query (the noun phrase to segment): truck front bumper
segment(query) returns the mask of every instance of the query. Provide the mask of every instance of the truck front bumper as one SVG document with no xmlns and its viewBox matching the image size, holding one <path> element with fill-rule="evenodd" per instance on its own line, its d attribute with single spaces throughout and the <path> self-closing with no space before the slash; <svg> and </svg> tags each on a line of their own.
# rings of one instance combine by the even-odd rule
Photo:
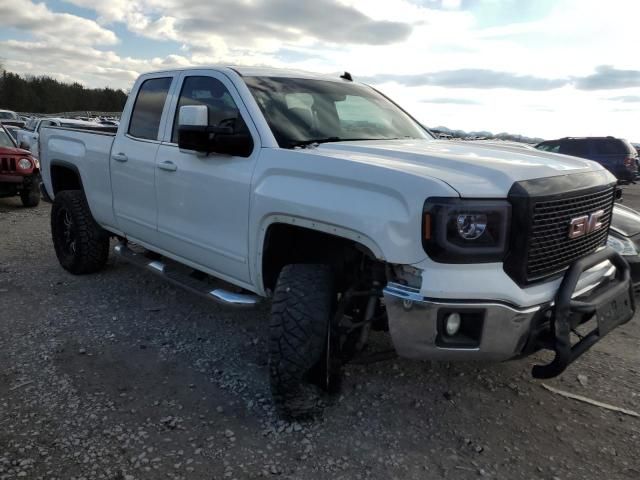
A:
<svg viewBox="0 0 640 480">
<path fill-rule="evenodd" d="M 613 249 L 606 248 L 575 263 L 566 273 L 554 297 L 548 302 L 534 306 L 520 307 L 497 301 L 473 301 L 432 299 L 422 296 L 418 289 L 390 282 L 383 291 L 392 340 L 398 355 L 409 358 L 455 361 L 501 361 L 532 353 L 543 348 L 555 351 L 556 357 L 552 364 L 534 368 L 534 376 L 543 377 L 554 376 L 560 373 L 575 359 L 615 327 L 630 320 L 635 310 L 628 265 Z M 597 327 L 572 345 L 570 340 L 571 332 L 595 317 L 597 317 Z M 454 315 L 454 320 L 447 332 L 447 324 Z"/>
</svg>

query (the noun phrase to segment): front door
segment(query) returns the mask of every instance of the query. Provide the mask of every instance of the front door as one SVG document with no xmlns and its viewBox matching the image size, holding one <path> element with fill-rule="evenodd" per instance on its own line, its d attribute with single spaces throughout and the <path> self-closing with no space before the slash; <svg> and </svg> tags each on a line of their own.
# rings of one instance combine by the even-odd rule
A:
<svg viewBox="0 0 640 480">
<path fill-rule="evenodd" d="M 164 250 L 171 252 L 180 252 L 180 256 L 222 278 L 249 283 L 248 246 L 248 218 L 251 181 L 259 149 L 257 132 L 252 124 L 236 89 L 225 75 L 209 71 L 190 71 L 183 76 L 179 96 L 172 106 L 172 124 L 168 124 L 165 135 L 166 141 L 160 146 L 156 161 L 157 172 L 158 234 Z M 232 126 L 236 132 L 248 128 L 254 140 L 253 151 L 247 158 L 213 153 L 206 155 L 178 150 L 178 109 L 185 105 L 206 105 L 209 110 L 209 126 Z"/>
<path fill-rule="evenodd" d="M 135 102 L 128 116 L 128 124 L 121 125 L 121 134 L 117 135 L 112 148 L 110 160 L 114 211 L 119 229 L 129 237 L 149 243 L 154 244 L 157 231 L 157 208 L 155 186 L 156 173 L 155 162 L 157 152 L 160 145 L 161 124 L 174 75 L 142 79 Z"/>
</svg>

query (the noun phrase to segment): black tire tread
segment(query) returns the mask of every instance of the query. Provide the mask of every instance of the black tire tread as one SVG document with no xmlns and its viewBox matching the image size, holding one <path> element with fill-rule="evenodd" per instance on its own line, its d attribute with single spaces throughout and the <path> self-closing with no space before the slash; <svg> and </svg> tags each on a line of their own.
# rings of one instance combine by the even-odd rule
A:
<svg viewBox="0 0 640 480">
<path fill-rule="evenodd" d="M 78 275 L 93 273 L 102 269 L 108 260 L 109 250 L 109 234 L 96 223 L 91 213 L 84 194 L 81 190 L 65 190 L 56 194 L 52 207 L 51 218 L 51 228 L 55 251 L 62 266 L 71 273 Z M 74 256 L 65 255 L 61 246 L 57 242 L 55 219 L 58 211 L 62 207 L 66 208 L 70 213 L 78 231 L 78 238 L 76 242 L 76 252 Z"/>
<path fill-rule="evenodd" d="M 273 399 L 280 413 L 289 418 L 303 418 L 321 414 L 323 391 L 309 380 L 309 373 L 323 357 L 332 308 L 333 289 L 332 274 L 329 265 L 303 264 L 292 264 L 284 267 L 281 272 L 274 293 L 271 311 L 269 352 L 271 387 Z"/>
<path fill-rule="evenodd" d="M 40 200 L 40 194 L 39 185 L 34 182 L 29 189 L 21 191 L 20 195 L 21 201 L 24 207 L 35 207 L 39 204 Z"/>
</svg>

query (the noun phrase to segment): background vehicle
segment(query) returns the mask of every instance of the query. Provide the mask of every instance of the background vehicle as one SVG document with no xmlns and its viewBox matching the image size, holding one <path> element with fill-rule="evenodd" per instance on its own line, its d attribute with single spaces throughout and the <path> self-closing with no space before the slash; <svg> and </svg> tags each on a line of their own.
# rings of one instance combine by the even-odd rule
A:
<svg viewBox="0 0 640 480">
<path fill-rule="evenodd" d="M 25 125 L 25 121 L 19 115 L 12 111 L 8 110 L 0 110 L 0 123 L 6 126 L 16 126 L 21 128 Z"/>
<path fill-rule="evenodd" d="M 570 137 L 542 142 L 536 145 L 537 149 L 549 152 L 559 153 L 593 160 L 601 164 L 621 181 L 634 181 L 638 172 L 638 153 L 627 140 L 609 137 Z"/>
<path fill-rule="evenodd" d="M 29 207 L 37 206 L 40 199 L 40 191 L 39 186 L 40 182 L 39 167 L 37 160 L 31 156 L 30 152 L 18 148 L 12 136 L 8 133 L 4 127 L 0 123 L 0 197 L 9 197 L 19 195 L 24 206 Z"/>
<path fill-rule="evenodd" d="M 60 118 L 38 118 L 31 121 L 26 125 L 24 129 L 18 131 L 18 145 L 30 151 L 37 159 L 39 156 L 39 150 L 38 143 L 39 133 L 42 128 L 49 126 L 54 126 L 70 128 L 95 128 L 101 126 L 94 122 L 90 122 L 79 120 Z"/>
<path fill-rule="evenodd" d="M 109 236 L 119 237 L 116 255 L 191 291 L 228 306 L 252 307 L 265 297 L 272 299 L 269 345 L 271 383 L 274 400 L 284 414 L 297 417 L 317 412 L 322 403 L 321 390 L 333 390 L 342 364 L 363 351 L 371 330 L 389 331 L 397 354 L 408 358 L 499 362 L 549 348 L 556 354 L 552 363 L 535 366 L 531 373 L 540 379 L 556 376 L 607 333 L 633 316 L 628 264 L 606 244 L 617 179 L 595 162 L 523 148 L 436 140 L 409 115 L 371 87 L 353 82 L 348 75 L 338 78 L 299 72 L 257 68 L 222 67 L 158 72 L 141 76 L 133 87 L 116 134 L 50 127 L 40 134 L 45 192 L 54 201 L 51 213 L 52 241 L 61 266 L 77 275 L 103 269 L 109 254 Z M 572 345 L 571 330 L 582 328 L 582 339 Z"/>
<path fill-rule="evenodd" d="M 640 293 L 640 213 L 624 205 L 616 204 L 614 207 L 611 226 L 607 244 L 618 252 L 629 263 L 631 270 L 631 275 L 635 293 Z"/>
</svg>

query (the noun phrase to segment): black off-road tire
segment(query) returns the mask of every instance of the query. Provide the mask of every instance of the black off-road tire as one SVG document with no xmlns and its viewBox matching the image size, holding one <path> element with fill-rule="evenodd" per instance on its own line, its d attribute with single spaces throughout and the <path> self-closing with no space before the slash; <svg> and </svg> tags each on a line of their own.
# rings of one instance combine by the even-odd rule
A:
<svg viewBox="0 0 640 480">
<path fill-rule="evenodd" d="M 21 201 L 24 207 L 35 207 L 39 204 L 41 195 L 40 196 L 40 192 L 38 182 L 33 182 L 28 189 L 21 191 L 20 195 Z"/>
<path fill-rule="evenodd" d="M 283 267 L 279 276 L 273 298 L 271 313 L 269 355 L 270 376 L 272 395 L 279 413 L 286 418 L 298 419 L 313 417 L 322 413 L 324 392 L 320 386 L 323 382 L 319 377 L 325 357 L 330 325 L 335 299 L 332 271 L 328 265 L 294 264 Z"/>
<path fill-rule="evenodd" d="M 96 223 L 92 215 L 83 192 L 79 190 L 68 190 L 56 193 L 51 212 L 51 229 L 53 242 L 57 257 L 62 267 L 71 273 L 78 275 L 97 272 L 103 268 L 107 261 L 109 253 L 109 234 Z"/>
</svg>

